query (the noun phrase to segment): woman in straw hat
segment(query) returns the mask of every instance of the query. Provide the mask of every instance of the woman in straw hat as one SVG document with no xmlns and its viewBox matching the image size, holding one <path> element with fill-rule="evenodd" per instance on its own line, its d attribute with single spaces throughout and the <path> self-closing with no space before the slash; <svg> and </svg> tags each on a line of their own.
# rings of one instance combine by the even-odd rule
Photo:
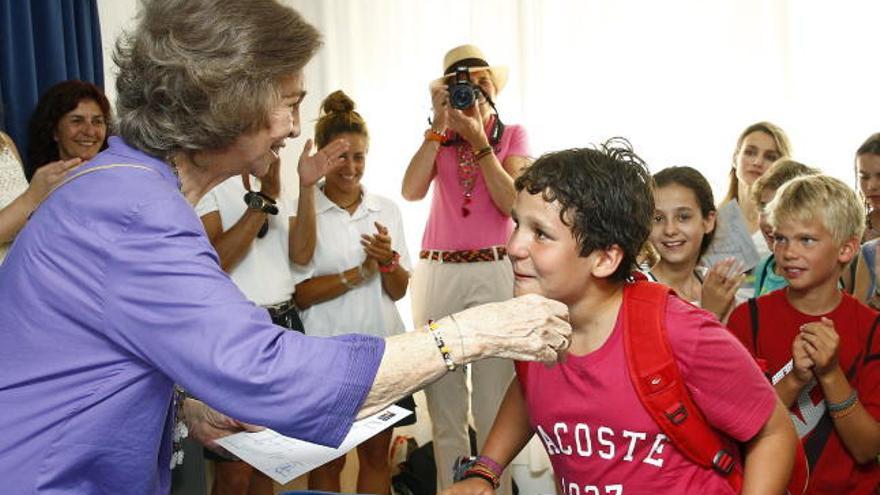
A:
<svg viewBox="0 0 880 495">
<path fill-rule="evenodd" d="M 424 233 L 421 254 L 412 279 L 413 317 L 417 326 L 474 305 L 511 298 L 513 288 L 512 269 L 504 248 L 513 226 L 509 214 L 515 195 L 513 181 L 527 162 L 528 148 L 525 130 L 519 125 L 503 125 L 493 102 L 507 82 L 507 67 L 490 66 L 480 49 L 472 45 L 463 45 L 449 51 L 443 59 L 443 77 L 429 84 L 434 111 L 431 125 L 425 132 L 423 142 L 411 160 L 403 180 L 402 195 L 412 202 L 424 198 L 432 182 L 434 187 L 431 209 Z M 467 432 L 468 416 L 468 392 L 465 373 L 450 373 L 425 389 L 433 427 L 434 447 L 440 488 L 451 486 L 454 458 L 470 451 Z M 512 362 L 491 358 L 472 367 L 473 413 L 480 446 L 488 434 L 506 387 L 513 375 Z M 473 105 L 459 109 L 458 95 L 450 99 L 450 89 L 467 79 L 477 88 Z"/>
</svg>

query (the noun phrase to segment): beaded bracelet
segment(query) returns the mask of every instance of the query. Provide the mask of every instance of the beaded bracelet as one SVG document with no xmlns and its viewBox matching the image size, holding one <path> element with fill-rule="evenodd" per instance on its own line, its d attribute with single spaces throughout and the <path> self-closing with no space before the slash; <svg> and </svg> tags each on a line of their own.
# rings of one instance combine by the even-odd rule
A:
<svg viewBox="0 0 880 495">
<path fill-rule="evenodd" d="M 475 162 L 480 160 L 486 156 L 487 156 L 493 152 L 493 149 L 491 145 L 489 145 L 483 148 L 482 148 L 474 153 L 474 160 Z"/>
<path fill-rule="evenodd" d="M 441 354 L 443 360 L 446 366 L 449 371 L 454 371 L 457 367 L 451 356 L 450 351 L 439 332 L 439 326 L 433 321 L 429 321 L 428 326 L 429 333 L 431 334 Z"/>
<path fill-rule="evenodd" d="M 848 397 L 844 401 L 837 403 L 825 402 L 830 413 L 841 412 L 851 407 L 855 404 L 858 399 L 858 395 L 856 390 L 852 388 L 852 390 Z"/>
<path fill-rule="evenodd" d="M 485 455 L 481 455 L 477 457 L 475 464 L 481 464 L 488 468 L 492 471 L 496 478 L 500 478 L 503 472 L 503 467 L 497 462 L 493 459 Z"/>
<path fill-rule="evenodd" d="M 855 407 L 858 402 L 858 396 L 856 391 L 854 388 L 850 395 L 843 401 L 839 403 L 827 403 L 829 414 L 833 419 L 838 419 L 846 417 L 855 411 Z"/>
<path fill-rule="evenodd" d="M 463 475 L 462 479 L 467 479 L 477 477 L 489 482 L 496 490 L 500 485 L 500 472 L 497 472 L 492 468 L 484 463 L 485 456 L 480 456 L 477 460 Z"/>
<path fill-rule="evenodd" d="M 855 412 L 856 408 L 855 405 L 859 402 L 856 400 L 850 407 L 844 410 L 831 412 L 829 413 L 832 419 L 839 419 L 844 418 Z"/>
</svg>

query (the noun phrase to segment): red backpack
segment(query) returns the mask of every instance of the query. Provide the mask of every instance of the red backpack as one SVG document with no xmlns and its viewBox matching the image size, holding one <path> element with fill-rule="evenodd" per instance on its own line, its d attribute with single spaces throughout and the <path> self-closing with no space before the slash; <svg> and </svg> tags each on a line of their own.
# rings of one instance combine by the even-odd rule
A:
<svg viewBox="0 0 880 495">
<path fill-rule="evenodd" d="M 702 413 L 693 401 L 682 377 L 669 343 L 665 326 L 666 308 L 669 294 L 675 293 L 665 285 L 642 280 L 625 284 L 624 292 L 625 318 L 623 322 L 625 354 L 630 377 L 640 401 L 659 427 L 681 453 L 697 465 L 713 470 L 726 478 L 736 493 L 741 493 L 743 476 L 732 455 L 724 449 L 721 434 L 711 427 Z M 807 461 L 799 441 L 795 464 L 787 492 L 792 495 L 802 495 L 806 490 L 809 475 Z"/>
</svg>

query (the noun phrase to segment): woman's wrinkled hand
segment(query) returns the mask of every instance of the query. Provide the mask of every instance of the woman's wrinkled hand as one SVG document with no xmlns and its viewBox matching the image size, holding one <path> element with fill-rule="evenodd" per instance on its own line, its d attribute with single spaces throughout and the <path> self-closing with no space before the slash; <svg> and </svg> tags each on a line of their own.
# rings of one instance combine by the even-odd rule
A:
<svg viewBox="0 0 880 495">
<path fill-rule="evenodd" d="M 502 302 L 485 304 L 456 313 L 452 318 L 458 326 L 463 340 L 474 342 L 480 357 L 497 357 L 527 361 L 541 361 L 545 363 L 557 363 L 568 349 L 571 336 L 571 327 L 568 321 L 568 310 L 565 304 L 534 294 L 529 294 Z"/>
<path fill-rule="evenodd" d="M 217 411 L 200 401 L 189 398 L 183 402 L 183 418 L 189 432 L 189 436 L 193 438 L 208 448 L 228 457 L 229 453 L 214 441 L 220 438 L 243 431 L 256 432 L 265 428 L 244 423 L 229 417 Z"/>
</svg>

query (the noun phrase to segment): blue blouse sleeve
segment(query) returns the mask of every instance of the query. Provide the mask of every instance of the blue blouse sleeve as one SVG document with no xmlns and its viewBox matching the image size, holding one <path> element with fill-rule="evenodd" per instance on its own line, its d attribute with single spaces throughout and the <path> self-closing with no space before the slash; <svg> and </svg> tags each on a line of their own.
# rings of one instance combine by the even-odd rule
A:
<svg viewBox="0 0 880 495">
<path fill-rule="evenodd" d="M 308 337 L 273 325 L 265 310 L 249 302 L 219 266 L 216 255 L 192 209 L 181 197 L 154 201 L 141 205 L 126 234 L 111 248 L 106 284 L 105 323 L 107 336 L 137 358 L 147 362 L 200 399 L 225 414 L 248 423 L 264 425 L 289 436 L 326 445 L 338 446 L 346 435 L 373 382 L 384 348 L 384 340 L 360 335 L 330 339 Z"/>
</svg>

